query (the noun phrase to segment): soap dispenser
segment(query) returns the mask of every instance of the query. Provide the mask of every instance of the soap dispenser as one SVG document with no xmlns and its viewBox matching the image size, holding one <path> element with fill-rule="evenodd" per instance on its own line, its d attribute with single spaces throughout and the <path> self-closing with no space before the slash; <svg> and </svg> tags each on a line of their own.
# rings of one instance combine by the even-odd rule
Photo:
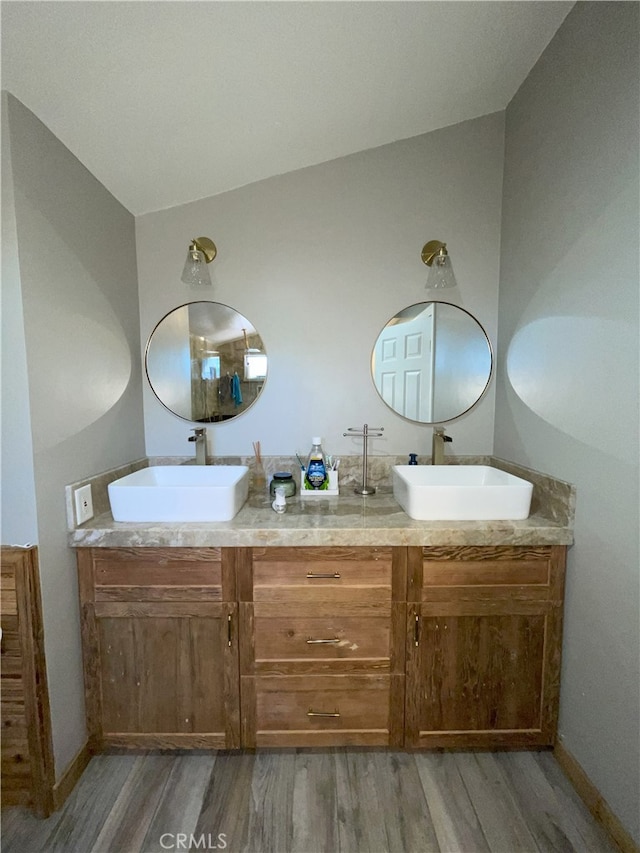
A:
<svg viewBox="0 0 640 853">
<path fill-rule="evenodd" d="M 410 453 L 409 456 L 409 460 L 408 465 L 412 466 L 416 466 L 418 465 L 417 458 L 417 454 L 415 453 Z"/>
<path fill-rule="evenodd" d="M 272 503 L 272 508 L 276 513 L 281 514 L 286 511 L 286 503 L 285 488 L 282 486 L 278 486 L 275 490 L 275 494 L 274 499 Z"/>
</svg>

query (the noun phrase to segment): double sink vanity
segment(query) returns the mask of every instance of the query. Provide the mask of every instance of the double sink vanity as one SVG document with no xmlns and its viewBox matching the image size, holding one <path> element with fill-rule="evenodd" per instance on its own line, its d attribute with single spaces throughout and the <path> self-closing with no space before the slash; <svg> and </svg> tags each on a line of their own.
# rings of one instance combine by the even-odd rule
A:
<svg viewBox="0 0 640 853">
<path fill-rule="evenodd" d="M 233 520 L 248 498 L 250 475 L 249 468 L 243 465 L 183 466 L 166 465 L 144 468 L 108 484 L 109 499 L 114 520 L 125 522 L 212 522 Z M 392 470 L 394 498 L 412 520 L 511 520 L 524 519 L 529 516 L 533 484 L 500 469 L 484 465 L 427 466 L 395 465 Z"/>
<path fill-rule="evenodd" d="M 265 486 L 251 488 L 252 459 L 215 460 L 218 465 L 148 465 L 149 459 L 92 479 L 95 518 L 70 530 L 70 546 L 77 548 L 88 726 L 91 748 L 226 748 L 321 746 L 481 747 L 550 745 L 554 743 L 558 706 L 565 557 L 572 540 L 574 492 L 570 485 L 493 457 L 457 458 L 457 464 L 404 465 L 407 459 L 375 456 L 370 460 L 375 491 L 367 488 L 366 424 L 361 485 L 356 496 L 358 458 L 341 458 L 339 496 L 292 497 L 282 515 L 274 512 Z M 159 402 L 175 416 L 195 425 L 196 458 L 206 462 L 205 425 L 242 415 L 263 394 L 268 364 L 264 341 L 246 318 L 220 303 L 192 302 L 167 314 L 151 334 L 145 354 L 146 377 Z M 391 319 L 377 337 L 371 359 L 371 377 L 382 402 L 403 419 L 434 426 L 467 414 L 484 396 L 494 369 L 488 334 L 470 313 L 450 303 L 434 301 L 408 306 Z M 267 460 L 269 472 L 299 469 L 292 457 Z M 432 460 L 444 461 L 444 429 L 435 428 Z"/>
<path fill-rule="evenodd" d="M 70 533 L 70 544 L 77 549 L 81 601 L 87 716 L 92 748 L 234 748 L 311 746 L 474 747 L 552 745 L 555 736 L 558 702 L 565 551 L 572 540 L 573 489 L 568 485 L 490 457 L 475 459 L 473 465 L 388 466 L 377 494 L 360 498 L 345 484 L 338 498 L 289 498 L 286 514 L 273 513 L 268 492 L 252 492 L 229 520 L 114 521 L 102 497 L 104 512 Z M 424 493 L 402 479 L 412 475 L 420 487 L 460 496 L 455 480 L 472 476 L 486 507 L 491 492 L 526 479 L 534 491 L 529 516 L 497 520 L 412 518 L 401 508 L 403 487 L 411 494 L 406 507 L 414 516 L 428 504 Z M 233 504 L 233 493 L 248 486 L 248 473 L 217 466 L 180 466 L 197 491 L 208 471 L 218 483 L 228 477 L 220 506 Z M 132 475 L 137 488 L 162 489 L 173 474 L 143 467 Z M 113 471 L 99 485 L 106 496 L 107 480 L 122 479 Z"/>
</svg>

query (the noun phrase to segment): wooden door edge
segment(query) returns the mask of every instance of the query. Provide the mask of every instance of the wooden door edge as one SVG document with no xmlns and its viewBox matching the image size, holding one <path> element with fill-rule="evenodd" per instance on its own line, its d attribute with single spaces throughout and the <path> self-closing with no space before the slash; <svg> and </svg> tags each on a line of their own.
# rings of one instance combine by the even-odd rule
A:
<svg viewBox="0 0 640 853">
<path fill-rule="evenodd" d="M 22 659 L 22 676 L 24 688 L 24 703 L 30 764 L 30 795 L 37 813 L 46 817 L 55 809 L 52 793 L 54 781 L 54 759 L 44 637 L 38 554 L 38 547 L 22 548 L 3 546 L 0 550 L 0 559 L 3 565 L 7 562 L 14 564 L 19 641 Z"/>
<path fill-rule="evenodd" d="M 53 810 L 57 811 L 62 807 L 82 775 L 88 764 L 92 756 L 89 746 L 89 742 L 87 740 L 65 769 L 60 778 L 53 786 L 51 790 L 51 797 L 53 805 Z"/>
</svg>

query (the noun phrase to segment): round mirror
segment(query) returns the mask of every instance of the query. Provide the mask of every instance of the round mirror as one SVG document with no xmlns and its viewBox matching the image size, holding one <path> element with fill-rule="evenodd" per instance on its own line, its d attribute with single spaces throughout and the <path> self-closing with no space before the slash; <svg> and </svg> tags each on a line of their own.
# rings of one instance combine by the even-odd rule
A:
<svg viewBox="0 0 640 853">
<path fill-rule="evenodd" d="M 145 368 L 151 388 L 162 404 L 173 413 L 190 422 L 209 423 L 225 421 L 243 413 L 253 404 L 262 391 L 267 376 L 267 355 L 261 338 L 252 324 L 242 315 L 228 306 L 213 302 L 200 301 L 186 304 L 173 310 L 160 320 L 148 340 L 145 353 Z"/>
<path fill-rule="evenodd" d="M 428 424 L 441 423 L 455 419 L 466 412 L 478 402 L 488 387 L 493 365 L 492 349 L 486 332 L 477 320 L 467 311 L 449 303 L 433 301 L 418 303 L 406 308 L 390 319 L 377 338 L 372 355 L 372 375 L 375 386 L 382 399 L 393 411 L 410 420 Z"/>
</svg>

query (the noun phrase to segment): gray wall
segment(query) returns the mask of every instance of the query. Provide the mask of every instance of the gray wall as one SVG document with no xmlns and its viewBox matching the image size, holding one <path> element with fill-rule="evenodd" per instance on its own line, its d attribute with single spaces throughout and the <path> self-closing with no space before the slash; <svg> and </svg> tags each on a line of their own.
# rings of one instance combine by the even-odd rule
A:
<svg viewBox="0 0 640 853">
<path fill-rule="evenodd" d="M 139 349 L 139 319 L 133 218 L 32 113 L 12 97 L 8 98 L 8 117 L 19 263 L 7 285 L 15 294 L 21 282 L 24 340 L 15 342 L 19 368 L 26 348 L 32 442 L 32 471 L 28 458 L 20 476 L 35 483 L 35 492 L 46 649 L 57 777 L 61 774 L 85 740 L 85 729 L 75 559 L 66 542 L 65 484 L 144 456 Z M 25 388 L 16 391 L 23 406 Z M 15 318 L 19 320 L 20 306 L 14 304 Z"/>
<path fill-rule="evenodd" d="M 497 393 L 495 453 L 576 483 L 578 492 L 575 544 L 569 554 L 560 725 L 560 737 L 634 837 L 638 840 L 639 715 L 638 394 L 639 221 L 638 140 L 638 3 L 580 3 L 576 5 L 507 109 L 499 320 L 499 381 Z"/>
<path fill-rule="evenodd" d="M 0 541 L 5 545 L 24 545 L 37 542 L 37 525 L 30 413 L 22 299 L 14 202 L 14 195 L 9 134 L 2 132 L 2 264 L 1 319 L 1 454 L 2 487 L 1 492 Z M 2 93 L 2 129 L 8 127 L 8 110 L 7 95 Z"/>
<path fill-rule="evenodd" d="M 160 318 L 172 308 L 194 299 L 212 299 L 235 307 L 257 327 L 269 354 L 269 374 L 263 394 L 246 415 L 209 429 L 210 451 L 215 454 L 251 454 L 253 440 L 260 440 L 264 454 L 308 453 L 312 435 L 323 435 L 326 453 L 360 453 L 361 441 L 341 437 L 346 428 L 367 424 L 385 427 L 384 437 L 370 442 L 373 454 L 429 454 L 431 429 L 402 420 L 388 409 L 376 393 L 370 374 L 370 358 L 376 338 L 386 322 L 402 308 L 429 298 L 425 286 L 428 269 L 420 259 L 421 246 L 431 238 L 447 241 L 460 288 L 451 296 L 479 318 L 495 343 L 504 131 L 502 112 L 264 181 L 225 194 L 136 218 L 142 338 L 144 342 Z M 190 425 L 166 411 L 144 384 L 146 444 L 148 455 L 185 455 L 194 451 L 187 441 Z M 494 385 L 476 410 L 450 426 L 453 453 L 490 453 L 493 446 Z M 182 285 L 180 277 L 190 237 L 209 236 L 217 243 L 219 255 L 210 267 L 216 284 L 212 293 Z"/>
</svg>

